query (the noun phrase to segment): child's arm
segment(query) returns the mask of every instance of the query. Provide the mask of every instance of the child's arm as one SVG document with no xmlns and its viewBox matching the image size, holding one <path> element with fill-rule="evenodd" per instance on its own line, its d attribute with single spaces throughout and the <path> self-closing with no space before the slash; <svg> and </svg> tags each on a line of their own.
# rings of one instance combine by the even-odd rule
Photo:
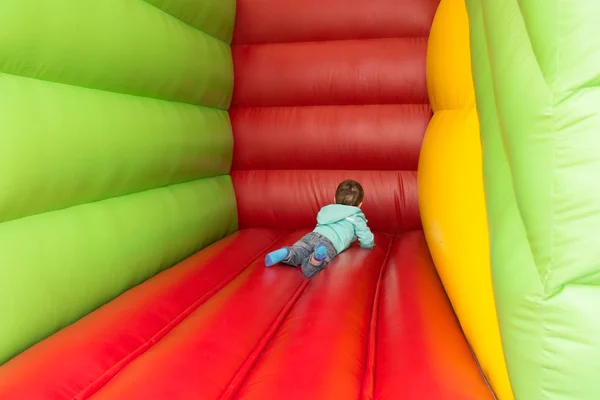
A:
<svg viewBox="0 0 600 400">
<path fill-rule="evenodd" d="M 352 218 L 355 229 L 356 236 L 358 237 L 360 243 L 360 247 L 368 249 L 372 249 L 374 245 L 374 236 L 373 234 L 367 225 L 367 221 L 363 215 L 356 215 Z"/>
</svg>

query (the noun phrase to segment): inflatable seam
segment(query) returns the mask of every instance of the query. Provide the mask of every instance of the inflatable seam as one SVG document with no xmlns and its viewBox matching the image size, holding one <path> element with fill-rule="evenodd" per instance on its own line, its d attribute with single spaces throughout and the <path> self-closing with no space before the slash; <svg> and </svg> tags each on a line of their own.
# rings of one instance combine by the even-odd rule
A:
<svg viewBox="0 0 600 400">
<path fill-rule="evenodd" d="M 548 283 L 554 259 L 555 225 L 555 217 L 556 201 L 550 201 L 550 216 L 549 260 L 544 275 L 542 286 L 542 296 L 538 297 L 537 306 L 541 316 L 541 333 L 540 382 L 540 390 L 541 398 L 548 398 L 547 393 L 553 392 L 547 388 L 549 381 L 547 377 L 547 372 L 552 363 L 547 356 L 551 351 L 548 347 L 548 338 L 553 336 L 552 329 L 548 329 L 547 322 L 547 308 L 542 306 L 542 302 L 549 298 L 561 292 L 565 285 L 561 285 L 557 288 L 548 297 Z M 556 135 L 552 134 L 552 158 L 551 171 L 552 179 L 550 180 L 551 186 L 549 192 L 550 197 L 554 198 L 556 183 L 556 170 L 557 144 Z M 554 79 L 552 88 L 548 87 L 550 97 L 552 129 L 552 133 L 558 133 L 555 109 L 556 109 L 556 100 L 555 91 L 558 79 Z M 560 49 L 559 42 L 559 24 L 556 22 L 555 37 L 556 49 L 555 53 L 556 61 L 556 77 L 559 77 L 559 53 Z M 555 0 L 554 5 L 556 8 L 555 15 L 559 15 L 558 12 L 559 2 Z M 539 272 L 540 267 L 538 264 L 537 268 Z"/>
<path fill-rule="evenodd" d="M 226 107 L 222 108 L 217 106 L 212 105 L 195 103 L 181 100 L 172 100 L 164 97 L 160 97 L 140 94 L 136 94 L 101 88 L 77 84 L 67 83 L 63 81 L 39 78 L 17 73 L 4 71 L 0 70 L 0 75 L 6 75 L 48 83 L 73 87 L 94 91 L 104 92 L 119 95 L 126 96 L 130 98 L 138 98 L 149 99 L 166 103 L 175 104 L 179 104 L 196 107 L 212 109 L 220 111 L 228 112 L 230 108 Z"/>
<path fill-rule="evenodd" d="M 300 285 L 271 324 L 252 352 L 248 356 L 231 380 L 227 387 L 219 398 L 219 400 L 233 399 L 237 394 L 239 390 L 247 379 L 250 373 L 258 361 L 265 351 L 270 345 L 279 329 L 293 308 L 304 292 L 306 288 L 310 283 L 310 280 L 306 279 Z"/>
<path fill-rule="evenodd" d="M 367 107 L 390 106 L 402 106 L 413 107 L 426 106 L 431 110 L 429 103 L 421 102 L 404 102 L 400 103 L 386 102 L 381 102 L 377 103 L 364 104 L 360 103 L 345 103 L 331 104 L 327 103 L 323 104 L 305 104 L 283 105 L 246 105 L 242 104 L 240 105 L 232 104 L 228 111 L 247 109 L 283 109 L 306 108 L 320 108 L 343 107 Z M 455 110 L 462 110 L 462 108 L 458 108 Z M 445 109 L 440 111 L 446 111 Z"/>
<path fill-rule="evenodd" d="M 272 243 L 262 249 L 247 263 L 241 268 L 228 276 L 204 295 L 193 303 L 182 312 L 174 318 L 152 337 L 132 352 L 116 363 L 78 393 L 72 400 L 84 400 L 88 399 L 102 388 L 108 382 L 121 371 L 130 363 L 142 355 L 156 344 L 204 303 L 231 282 L 258 259 L 261 255 L 277 242 L 282 239 L 284 235 L 282 234 L 277 237 Z"/>
<path fill-rule="evenodd" d="M 218 37 L 217 36 L 197 27 L 174 15 L 153 4 L 149 3 L 145 0 L 144 1 L 145 3 L 154 8 L 174 19 L 198 31 L 227 45 L 230 45 L 230 42 L 228 42 Z"/>
<path fill-rule="evenodd" d="M 224 173 L 216 175 L 180 181 L 176 181 L 172 183 L 156 187 L 152 187 L 138 191 L 123 193 L 118 195 L 95 199 L 95 200 L 79 203 L 68 205 L 64 207 L 55 208 L 29 214 L 19 216 L 15 218 L 9 218 L 3 219 L 0 215 L 0 223 L 12 223 L 23 219 L 36 217 L 51 213 L 63 212 L 72 208 L 76 208 L 121 198 L 153 191 L 164 189 L 170 189 L 173 187 L 177 186 L 205 180 L 222 178 L 231 176 L 229 173 Z"/>
<path fill-rule="evenodd" d="M 366 349 L 366 359 L 365 368 L 361 391 L 361 400 L 372 400 L 374 397 L 374 373 L 376 366 L 377 338 L 377 330 L 379 310 L 380 306 L 381 290 L 384 275 L 388 265 L 389 258 L 397 237 L 395 234 L 389 242 L 387 251 L 382 263 L 376 285 L 374 297 L 368 337 Z"/>
</svg>

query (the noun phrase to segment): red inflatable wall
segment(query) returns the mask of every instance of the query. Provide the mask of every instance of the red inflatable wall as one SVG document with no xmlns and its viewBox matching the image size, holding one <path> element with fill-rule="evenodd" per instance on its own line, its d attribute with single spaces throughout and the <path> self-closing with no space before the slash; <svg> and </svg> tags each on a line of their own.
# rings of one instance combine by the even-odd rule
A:
<svg viewBox="0 0 600 400">
<path fill-rule="evenodd" d="M 472 355 L 434 268 L 422 230 L 405 231 L 420 227 L 416 195 L 416 168 L 421 140 L 430 117 L 425 84 L 425 56 L 428 31 L 438 0 L 238 0 L 237 27 L 234 50 L 236 81 L 232 118 L 235 138 L 234 178 L 242 230 L 216 243 L 132 289 L 0 367 L 0 399 L 5 400 L 139 400 L 308 400 L 423 400 L 489 400 L 493 398 Z M 345 178 L 359 179 L 366 189 L 365 210 L 375 234 L 376 246 L 370 251 L 354 247 L 342 253 L 313 279 L 305 279 L 297 269 L 281 266 L 265 269 L 264 254 L 293 242 L 314 226 L 316 211 L 333 198 L 336 185 Z"/>
<path fill-rule="evenodd" d="M 238 201 L 240 228 L 263 227 L 288 229 L 311 228 L 320 207 L 332 201 L 337 183 L 352 177 L 365 187 L 365 213 L 373 230 L 394 233 L 421 228 L 417 202 L 416 172 L 421 141 L 431 116 L 425 78 L 425 62 L 428 32 L 439 0 L 331 0 L 323 1 L 239 0 L 233 50 L 235 86 L 231 116 L 235 143 L 232 175 Z"/>
</svg>

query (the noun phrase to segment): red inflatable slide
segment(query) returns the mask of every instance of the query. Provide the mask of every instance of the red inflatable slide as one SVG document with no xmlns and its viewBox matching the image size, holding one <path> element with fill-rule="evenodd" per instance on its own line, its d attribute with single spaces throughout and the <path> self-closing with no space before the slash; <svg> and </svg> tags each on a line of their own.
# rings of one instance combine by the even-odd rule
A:
<svg viewBox="0 0 600 400">
<path fill-rule="evenodd" d="M 232 51 L 235 81 L 230 117 L 235 140 L 231 176 L 236 195 L 239 231 L 135 287 L 6 363 L 0 370 L 0 399 L 5 400 L 123 399 L 282 400 L 486 400 L 494 398 L 464 336 L 431 259 L 421 226 L 417 197 L 417 169 L 421 143 L 432 114 L 428 98 L 425 69 L 428 34 L 439 0 L 329 0 L 326 8 L 318 0 L 238 0 Z M 317 210 L 332 200 L 337 183 L 350 178 L 359 181 L 365 189 L 364 212 L 375 235 L 375 247 L 371 251 L 352 246 L 312 279 L 305 279 L 299 271 L 287 266 L 264 267 L 265 253 L 293 242 L 314 227 Z"/>
</svg>

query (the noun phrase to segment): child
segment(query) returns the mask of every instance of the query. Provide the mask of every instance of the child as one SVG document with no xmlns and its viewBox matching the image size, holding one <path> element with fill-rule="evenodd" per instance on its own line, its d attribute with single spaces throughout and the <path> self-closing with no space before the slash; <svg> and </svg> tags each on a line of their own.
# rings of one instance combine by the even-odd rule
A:
<svg viewBox="0 0 600 400">
<path fill-rule="evenodd" d="M 294 266 L 301 265 L 301 270 L 305 277 L 310 278 L 325 267 L 333 258 L 346 249 L 358 238 L 362 248 L 372 249 L 374 245 L 374 236 L 367 225 L 367 221 L 361 209 L 364 196 L 363 188 L 357 181 L 347 180 L 338 185 L 335 196 L 335 204 L 328 205 L 322 208 L 317 216 L 317 225 L 313 231 L 302 238 L 292 246 L 279 249 L 268 254 L 265 259 L 265 265 L 269 267 L 280 262 Z"/>
</svg>

